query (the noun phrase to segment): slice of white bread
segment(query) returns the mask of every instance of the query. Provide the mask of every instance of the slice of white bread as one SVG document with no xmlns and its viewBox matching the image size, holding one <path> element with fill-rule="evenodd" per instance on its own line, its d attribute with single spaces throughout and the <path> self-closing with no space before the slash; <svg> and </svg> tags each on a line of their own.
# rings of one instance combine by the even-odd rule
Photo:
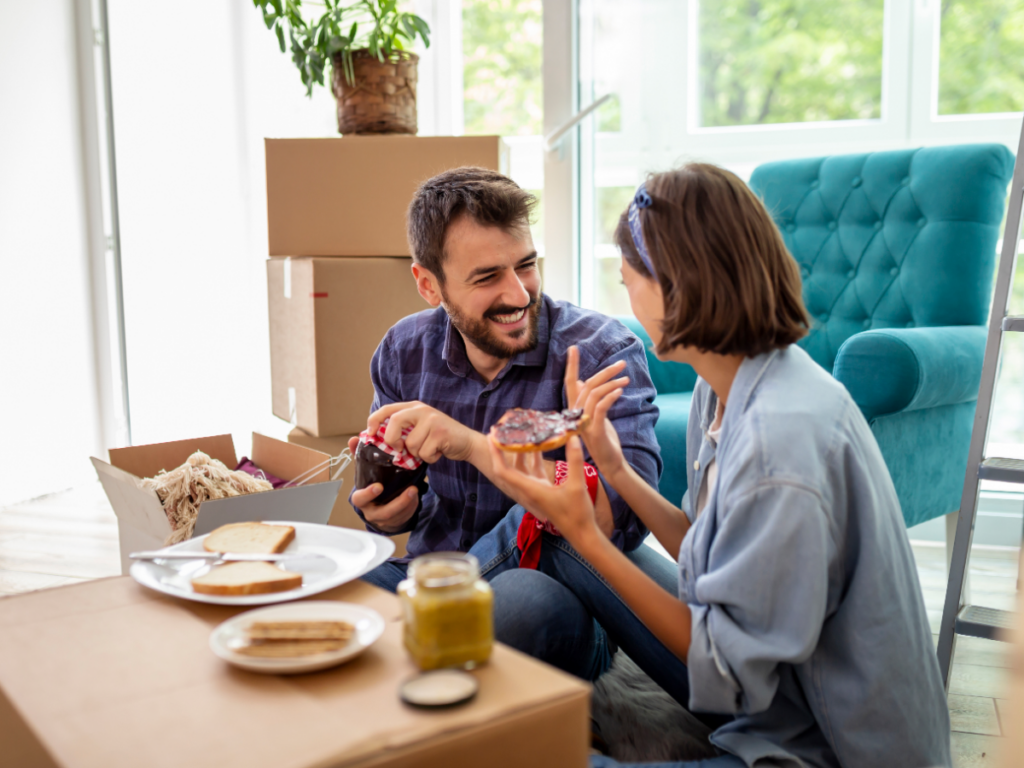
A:
<svg viewBox="0 0 1024 768">
<path fill-rule="evenodd" d="M 295 530 L 293 526 L 273 525 L 256 522 L 244 522 L 221 526 L 210 533 L 203 541 L 204 550 L 214 552 L 266 554 L 281 553 L 295 537 Z"/>
<path fill-rule="evenodd" d="M 206 574 L 191 580 L 192 587 L 196 592 L 214 595 L 249 595 L 285 591 L 298 588 L 302 585 L 303 579 L 301 574 L 289 572 L 269 563 L 262 562 L 235 562 L 215 567 Z"/>
</svg>

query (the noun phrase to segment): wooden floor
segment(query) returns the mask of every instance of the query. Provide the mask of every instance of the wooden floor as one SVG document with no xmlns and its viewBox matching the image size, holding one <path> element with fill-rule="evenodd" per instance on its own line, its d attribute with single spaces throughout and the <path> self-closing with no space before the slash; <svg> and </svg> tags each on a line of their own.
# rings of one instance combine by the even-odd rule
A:
<svg viewBox="0 0 1024 768">
<path fill-rule="evenodd" d="M 0 597 L 120 574 L 117 534 L 117 523 L 99 483 L 0 509 Z M 1002 643 L 962 637 L 958 642 L 949 697 L 955 765 L 964 768 L 994 764 L 993 755 L 1003 734 L 999 716 L 1007 678 L 1008 655 Z M 1013 610 L 1016 598 L 1018 550 L 977 549 L 971 559 L 971 599 L 975 604 Z M 938 630 L 946 582 L 945 552 L 943 547 L 924 543 L 913 546 L 933 634 Z"/>
</svg>

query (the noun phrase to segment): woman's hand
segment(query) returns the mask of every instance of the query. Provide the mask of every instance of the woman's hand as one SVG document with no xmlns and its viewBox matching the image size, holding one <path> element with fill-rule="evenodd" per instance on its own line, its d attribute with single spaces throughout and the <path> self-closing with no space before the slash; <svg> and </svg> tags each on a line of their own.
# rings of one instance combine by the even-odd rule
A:
<svg viewBox="0 0 1024 768">
<path fill-rule="evenodd" d="M 602 537 L 596 518 L 594 505 L 587 489 L 582 448 L 578 438 L 573 437 L 566 446 L 568 477 L 562 485 L 556 486 L 549 480 L 544 469 L 540 453 L 505 453 L 489 440 L 493 469 L 497 483 L 511 489 L 513 493 L 509 494 L 540 519 L 552 522 L 566 539 L 582 554 L 593 536 Z"/>
<path fill-rule="evenodd" d="M 619 361 L 597 373 L 585 382 L 579 380 L 579 354 L 577 346 L 571 346 L 569 350 L 565 378 L 567 399 L 572 407 L 582 409 L 589 419 L 581 434 L 594 463 L 609 482 L 624 466 L 625 460 L 617 434 L 611 422 L 606 418 L 608 411 L 620 397 L 624 388 L 629 382 L 629 377 L 612 378 L 624 370 L 625 362 Z"/>
</svg>

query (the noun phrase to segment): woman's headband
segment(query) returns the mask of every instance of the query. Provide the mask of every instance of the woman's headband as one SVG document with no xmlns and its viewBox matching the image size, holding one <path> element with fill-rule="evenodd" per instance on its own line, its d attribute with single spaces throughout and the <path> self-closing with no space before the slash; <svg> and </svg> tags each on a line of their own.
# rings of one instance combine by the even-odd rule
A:
<svg viewBox="0 0 1024 768">
<path fill-rule="evenodd" d="M 642 261 L 651 275 L 656 276 L 651 258 L 644 241 L 640 216 L 640 210 L 651 206 L 653 201 L 646 189 L 644 182 L 638 188 L 632 201 L 629 206 L 627 215 L 628 223 L 633 242 Z"/>
</svg>

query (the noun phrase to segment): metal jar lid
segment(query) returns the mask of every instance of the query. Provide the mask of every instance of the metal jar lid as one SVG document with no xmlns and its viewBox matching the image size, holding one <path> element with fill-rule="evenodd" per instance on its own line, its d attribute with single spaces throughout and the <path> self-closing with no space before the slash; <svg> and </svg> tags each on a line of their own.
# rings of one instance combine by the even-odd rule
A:
<svg viewBox="0 0 1024 768">
<path fill-rule="evenodd" d="M 430 708 L 451 706 L 467 702 L 476 695 L 479 685 L 475 677 L 461 670 L 443 669 L 424 673 L 409 679 L 402 684 L 399 691 L 402 701 L 413 706 Z"/>
</svg>

